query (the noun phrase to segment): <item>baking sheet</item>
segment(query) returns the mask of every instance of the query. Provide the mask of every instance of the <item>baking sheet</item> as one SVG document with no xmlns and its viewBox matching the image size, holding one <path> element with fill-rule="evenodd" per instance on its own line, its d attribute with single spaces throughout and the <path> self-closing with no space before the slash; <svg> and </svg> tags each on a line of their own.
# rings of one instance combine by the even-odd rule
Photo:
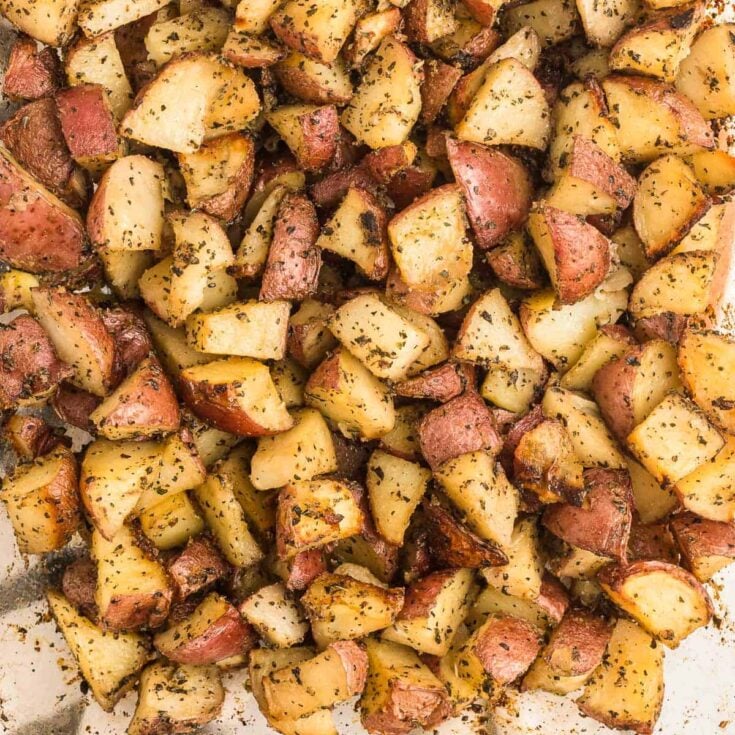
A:
<svg viewBox="0 0 735 735">
<path fill-rule="evenodd" d="M 66 646 L 49 617 L 43 594 L 45 589 L 56 582 L 61 568 L 80 551 L 80 542 L 43 559 L 24 559 L 17 553 L 12 530 L 3 506 L 0 510 L 0 732 L 9 735 L 123 735 L 135 706 L 135 693 L 131 693 L 118 704 L 114 714 L 105 714 L 89 695 Z M 735 564 L 716 577 L 712 586 L 716 612 L 715 624 L 695 632 L 677 650 L 667 652 L 665 668 L 666 692 L 664 709 L 656 731 L 657 735 L 735 735 Z M 489 718 L 481 712 L 471 713 L 442 725 L 439 735 L 469 735 L 482 732 L 492 735 L 606 735 L 616 732 L 580 715 L 572 699 L 541 693 L 511 693 L 508 704 Z M 228 693 L 221 718 L 200 730 L 213 735 L 267 735 L 271 734 L 246 687 L 246 674 L 241 670 L 224 676 Z M 364 735 L 353 701 L 338 709 L 338 728 L 341 735 Z M 0 24 L 0 79 L 13 35 L 7 26 Z M 735 0 L 728 0 L 723 11 L 731 17 L 735 14 Z M 0 98 L 0 120 L 13 108 Z M 733 311 L 725 307 L 722 318 L 729 318 Z"/>
</svg>

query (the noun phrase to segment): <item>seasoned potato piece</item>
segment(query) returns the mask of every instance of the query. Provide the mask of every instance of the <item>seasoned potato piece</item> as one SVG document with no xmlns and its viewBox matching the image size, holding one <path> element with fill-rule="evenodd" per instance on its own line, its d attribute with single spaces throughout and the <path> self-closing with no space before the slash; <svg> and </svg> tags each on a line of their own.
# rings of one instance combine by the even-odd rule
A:
<svg viewBox="0 0 735 735">
<path fill-rule="evenodd" d="M 577 703 L 583 713 L 611 727 L 632 730 L 643 735 L 652 733 L 662 707 L 664 690 L 663 669 L 663 648 L 635 623 L 626 619 L 619 619 L 613 629 L 606 656 L 587 684 Z"/>
<path fill-rule="evenodd" d="M 279 558 L 286 559 L 290 558 L 300 551 L 325 545 L 360 533 L 363 523 L 363 513 L 353 492 L 353 488 L 346 483 L 330 479 L 317 479 L 309 481 L 299 481 L 291 483 L 281 490 L 279 496 L 276 535 L 277 550 Z"/>
<path fill-rule="evenodd" d="M 2 436 L 12 447 L 21 460 L 32 460 L 47 453 L 58 446 L 59 438 L 48 424 L 40 417 L 28 415 L 23 415 L 16 413 L 9 418 L 2 428 Z"/>
<path fill-rule="evenodd" d="M 646 256 L 652 260 L 664 254 L 683 238 L 710 207 L 710 199 L 698 184 L 692 171 L 679 157 L 668 155 L 655 161 L 644 170 L 639 181 L 639 189 L 635 198 L 633 212 L 635 228 L 642 241 Z"/>
<path fill-rule="evenodd" d="M 607 363 L 598 370 L 592 382 L 592 393 L 608 426 L 620 441 L 624 441 L 633 429 L 644 420 L 669 392 L 677 390 L 681 387 L 675 349 L 670 343 L 655 339 L 630 349 L 618 358 Z"/>
<path fill-rule="evenodd" d="M 390 453 L 407 460 L 417 461 L 422 457 L 421 453 L 417 428 L 421 418 L 430 410 L 425 403 L 410 403 L 395 408 L 395 423 L 392 430 L 380 438 L 380 447 Z"/>
<path fill-rule="evenodd" d="M 657 480 L 675 483 L 688 475 L 716 455 L 723 446 L 725 440 L 691 401 L 675 392 L 666 396 L 630 434 L 627 441 L 632 452 Z"/>
<path fill-rule="evenodd" d="M 281 86 L 290 94 L 304 102 L 316 105 L 338 104 L 343 105 L 350 101 L 353 93 L 351 79 L 343 61 L 339 57 L 330 63 L 324 63 L 297 51 L 293 50 L 273 67 L 273 71 Z"/>
<path fill-rule="evenodd" d="M 734 43 L 732 36 L 734 24 L 722 24 L 705 30 L 692 45 L 690 53 L 682 62 L 676 80 L 676 88 L 694 103 L 705 119 L 721 118 L 735 113 L 735 68 L 732 57 Z"/>
<path fill-rule="evenodd" d="M 289 597 L 283 584 L 277 583 L 262 588 L 244 600 L 239 606 L 240 613 L 271 645 L 281 648 L 287 648 L 298 644 L 303 641 L 309 629 L 309 625 L 304 616 L 304 612 L 299 603 Z"/>
<path fill-rule="evenodd" d="M 304 393 L 306 404 L 319 410 L 336 425 L 345 436 L 360 436 L 367 439 L 378 438 L 386 434 L 393 428 L 395 421 L 395 412 L 392 399 L 386 386 L 344 348 L 340 348 L 320 364 L 309 378 Z"/>
<path fill-rule="evenodd" d="M 32 274 L 11 268 L 0 275 L 0 302 L 3 314 L 21 308 L 31 313 L 34 309 L 32 295 L 32 290 L 40 285 L 37 277 Z M 29 323 L 27 318 L 18 324 Z"/>
<path fill-rule="evenodd" d="M 315 579 L 309 586 L 301 601 L 311 624 L 314 639 L 320 648 L 324 648 L 330 644 L 340 640 L 350 640 L 362 637 L 391 625 L 403 606 L 404 598 L 402 589 L 386 589 L 382 586 L 359 580 L 347 575 L 324 573 Z"/>
<path fill-rule="evenodd" d="M 324 652 L 295 666 L 288 665 L 267 675 L 262 682 L 267 710 L 273 717 L 280 718 L 300 717 L 344 701 L 364 691 L 367 675 L 367 656 L 363 648 L 351 641 L 342 641 L 331 644 Z"/>
<path fill-rule="evenodd" d="M 451 34 L 456 30 L 457 22 L 455 18 L 453 3 L 442 0 L 414 0 L 406 6 L 404 18 L 406 26 L 406 32 L 410 40 L 417 43 L 430 44 L 447 35 Z"/>
<path fill-rule="evenodd" d="M 677 497 L 671 488 L 662 486 L 643 466 L 627 455 L 625 461 L 630 477 L 636 513 L 642 523 L 652 523 L 666 517 L 678 504 Z"/>
<path fill-rule="evenodd" d="M 317 410 L 310 408 L 303 408 L 293 413 L 294 425 L 291 429 L 272 437 L 259 438 L 257 450 L 252 458 L 250 478 L 255 488 L 262 490 L 282 487 L 292 482 L 311 479 L 319 475 L 334 472 L 338 467 L 334 444 L 331 433 L 325 420 Z"/>
<path fill-rule="evenodd" d="M 172 559 L 167 566 L 167 570 L 176 589 L 177 597 L 182 600 L 193 594 L 206 589 L 219 580 L 227 576 L 231 569 L 227 562 L 207 536 L 200 536 L 190 541 L 185 549 Z"/>
<path fill-rule="evenodd" d="M 218 593 L 210 593 L 191 613 L 165 630 L 156 634 L 153 640 L 156 649 L 170 660 L 180 664 L 197 665 L 208 665 L 248 651 L 256 643 L 256 637 L 253 629 L 242 617 L 236 608 Z"/>
<path fill-rule="evenodd" d="M 369 497 L 371 513 L 378 531 L 382 537 L 392 544 L 402 545 L 406 531 L 414 511 L 426 492 L 431 478 L 431 472 L 415 463 L 380 450 L 374 450 L 367 465 L 365 482 Z"/>
<path fill-rule="evenodd" d="M 173 378 L 178 380 L 180 373 L 186 368 L 211 361 L 215 357 L 193 350 L 187 343 L 184 328 L 174 328 L 159 319 L 147 310 L 144 314 L 144 319 L 151 335 L 154 346 L 168 374 Z"/>
<path fill-rule="evenodd" d="M 111 539 L 106 541 L 96 529 L 92 534 L 91 549 L 92 557 L 97 565 L 97 585 L 95 598 L 102 626 L 107 630 L 118 631 L 132 630 L 144 627 L 156 627 L 162 624 L 168 615 L 172 594 L 169 580 L 162 566 L 139 546 L 131 529 L 123 525 Z"/>
<path fill-rule="evenodd" d="M 348 105 L 341 116 L 341 124 L 359 140 L 374 149 L 400 144 L 406 140 L 412 128 L 418 119 L 421 108 L 420 73 L 418 61 L 411 51 L 394 36 L 389 36 L 384 39 L 364 70 L 362 79 Z"/>
<path fill-rule="evenodd" d="M 625 468 L 624 459 L 614 439 L 602 419 L 595 403 L 573 392 L 552 386 L 547 389 L 542 402 L 543 413 L 546 417 L 559 420 L 565 427 L 577 456 L 585 467 L 607 467 L 615 469 Z"/>
<path fill-rule="evenodd" d="M 623 158 L 631 162 L 646 162 L 666 153 L 685 155 L 714 147 L 712 132 L 700 113 L 688 98 L 680 94 L 671 86 L 655 80 L 635 76 L 627 77 L 613 75 L 603 80 L 602 85 L 610 112 L 610 120 L 616 127 L 617 138 Z"/>
<path fill-rule="evenodd" d="M 205 525 L 201 516 L 189 498 L 186 491 L 167 495 L 162 501 L 140 512 L 138 516 L 142 532 L 153 544 L 158 550 L 169 550 L 183 545 L 192 538 L 204 531 Z"/>
<path fill-rule="evenodd" d="M 238 31 L 258 35 L 263 33 L 267 30 L 269 23 L 269 19 L 276 10 L 280 4 L 278 0 L 241 0 L 236 5 L 234 25 Z"/>
<path fill-rule="evenodd" d="M 74 456 L 64 448 L 43 456 L 28 464 L 19 465 L 14 472 L 4 479 L 0 491 L 0 498 L 4 503 L 14 531 L 19 550 L 23 553 L 37 554 L 53 551 L 64 546 L 78 528 L 80 520 L 80 506 L 77 488 L 77 466 Z"/>
<path fill-rule="evenodd" d="M 625 565 L 612 565 L 606 567 L 597 575 L 602 588 L 612 601 L 638 621 L 642 627 L 670 648 L 676 648 L 683 639 L 698 628 L 708 623 L 712 615 L 712 604 L 706 590 L 690 573 L 675 565 L 658 561 L 638 561 Z"/>
<path fill-rule="evenodd" d="M 530 71 L 520 62 L 513 58 L 505 58 L 489 68 L 479 89 L 473 98 L 465 115 L 455 128 L 459 139 L 492 145 L 505 144 L 526 146 L 543 150 L 548 144 L 550 132 L 550 111 L 541 86 Z"/>
<path fill-rule="evenodd" d="M 678 8 L 655 14 L 623 35 L 611 49 L 609 61 L 611 70 L 637 73 L 657 77 L 670 83 L 676 79 L 680 64 L 689 55 L 690 47 L 704 19 L 704 5 L 696 3 L 685 8 Z"/>
<path fill-rule="evenodd" d="M 558 306 L 555 292 L 549 289 L 540 291 L 526 297 L 522 302 L 519 315 L 526 337 L 535 350 L 558 369 L 562 370 L 578 361 L 586 345 L 594 336 L 599 327 L 616 322 L 625 310 L 628 303 L 628 288 L 633 278 L 624 267 L 611 271 L 607 279 L 590 295 L 574 304 Z"/>
<path fill-rule="evenodd" d="M 209 313 L 196 313 L 189 316 L 186 321 L 187 341 L 197 351 L 220 355 L 233 355 L 255 358 L 260 360 L 281 359 L 285 356 L 290 304 L 285 301 L 276 301 L 265 303 L 253 300 L 233 304 Z"/>
<path fill-rule="evenodd" d="M 389 253 L 387 237 L 387 220 L 385 211 L 374 195 L 365 189 L 350 187 L 336 212 L 323 228 L 316 244 L 320 249 L 330 251 L 354 262 L 364 275 L 373 280 L 382 280 L 387 274 L 389 263 Z"/>
<path fill-rule="evenodd" d="M 229 358 L 185 368 L 179 378 L 183 400 L 197 416 L 224 431 L 243 436 L 260 436 L 278 433 L 291 428 L 293 422 L 272 380 L 267 366 L 249 358 Z"/>
<path fill-rule="evenodd" d="M 306 368 L 313 368 L 326 358 L 330 350 L 339 344 L 328 328 L 328 323 L 336 309 L 330 304 L 313 299 L 305 299 L 291 316 L 289 323 L 287 346 L 289 355 L 301 365 Z"/>
<path fill-rule="evenodd" d="M 105 632 L 77 611 L 61 593 L 49 589 L 46 594 L 51 611 L 94 697 L 104 710 L 111 711 L 117 701 L 134 685 L 137 674 L 151 658 L 148 639 L 136 633 L 117 633 Z"/>
<path fill-rule="evenodd" d="M 674 486 L 674 491 L 685 508 L 707 519 L 715 521 L 730 522 L 735 521 L 735 494 L 733 490 L 735 479 L 735 439 L 727 437 L 722 449 L 707 461 L 702 463 L 686 476 L 678 480 Z"/>
<path fill-rule="evenodd" d="M 524 28 L 529 27 L 536 32 L 542 47 L 546 47 L 565 41 L 576 33 L 578 22 L 577 9 L 574 2 L 567 0 L 533 0 L 518 6 L 508 6 L 504 16 L 504 23 L 508 33 L 513 34 Z"/>
<path fill-rule="evenodd" d="M 292 151 L 301 167 L 308 171 L 317 171 L 324 168 L 332 159 L 336 152 L 339 135 L 339 123 L 336 108 L 332 105 L 320 107 L 311 105 L 300 104 L 280 106 L 266 113 L 266 119 Z"/>
<path fill-rule="evenodd" d="M 687 157 L 686 161 L 692 169 L 697 179 L 709 194 L 724 194 L 731 190 L 735 187 L 735 157 L 731 156 L 727 151 L 717 149 L 709 151 L 703 151 Z"/>
<path fill-rule="evenodd" d="M 236 567 L 247 567 L 259 562 L 263 557 L 263 553 L 249 530 L 243 508 L 238 501 L 232 479 L 226 471 L 221 473 L 217 472 L 208 476 L 204 483 L 195 489 L 194 493 L 206 521 L 218 546 L 227 560 Z"/>
<path fill-rule="evenodd" d="M 435 473 L 435 477 L 442 486 L 450 500 L 464 516 L 468 525 L 482 538 L 505 548 L 510 544 L 519 501 L 517 490 L 507 479 L 502 468 L 487 451 L 476 451 L 462 455 L 443 464 Z"/>
<path fill-rule="evenodd" d="M 395 622 L 383 631 L 382 639 L 406 645 L 419 652 L 442 656 L 447 653 L 454 637 L 472 602 L 476 591 L 472 571 L 468 569 L 459 569 L 435 572 L 421 579 L 408 587 L 404 605 Z"/>
<path fill-rule="evenodd" d="M 593 45 L 607 47 L 613 45 L 627 27 L 635 21 L 640 10 L 640 0 L 603 0 L 603 2 L 596 2 L 592 0 L 577 0 L 576 5 L 587 40 Z M 606 59 L 608 55 L 608 49 L 602 49 Z M 577 73 L 580 78 L 584 79 L 586 75 Z M 603 77 L 608 75 L 603 73 Z"/>
<path fill-rule="evenodd" d="M 93 37 L 140 19 L 159 10 L 166 4 L 164 0 L 140 0 L 132 5 L 120 0 L 93 0 L 95 1 L 82 3 L 78 18 L 78 23 L 86 36 Z"/>
<path fill-rule="evenodd" d="M 671 521 L 670 527 L 687 566 L 701 583 L 709 581 L 714 574 L 733 562 L 735 555 L 735 528 L 734 524 L 702 519 L 692 513 L 682 513 L 675 516 Z"/>
<path fill-rule="evenodd" d="M 36 100 L 52 94 L 60 86 L 61 78 L 59 59 L 51 48 L 38 49 L 33 39 L 20 36 L 14 40 L 9 53 L 2 86 L 3 94 L 13 100 Z"/>
<path fill-rule="evenodd" d="M 80 0 L 43 0 L 39 2 L 28 3 L 23 0 L 3 0 L 0 4 L 0 13 L 20 30 L 38 41 L 51 46 L 63 46 L 73 34 L 77 20 L 77 16 L 80 6 Z"/>
<path fill-rule="evenodd" d="M 610 470 L 597 468 L 585 471 L 585 482 L 587 489 L 584 505 L 580 507 L 562 503 L 546 507 L 543 516 L 543 524 L 549 531 L 569 544 L 601 556 L 624 560 L 626 555 L 633 520 L 634 502 L 629 475 L 626 470 Z"/>
<path fill-rule="evenodd" d="M 157 662 L 147 667 L 141 674 L 138 692 L 138 700 L 132 720 L 128 728 L 128 735 L 145 735 L 163 727 L 182 732 L 201 726 L 213 720 L 219 715 L 225 696 L 218 668 L 213 666 L 178 666 L 161 662 Z"/>
<path fill-rule="evenodd" d="M 367 639 L 366 644 L 368 660 L 368 671 L 366 687 L 360 700 L 361 721 L 366 730 L 373 733 L 392 733 L 396 735 L 406 735 L 416 727 L 433 728 L 450 715 L 451 707 L 447 694 L 442 683 L 410 648 L 385 641 Z"/>
</svg>

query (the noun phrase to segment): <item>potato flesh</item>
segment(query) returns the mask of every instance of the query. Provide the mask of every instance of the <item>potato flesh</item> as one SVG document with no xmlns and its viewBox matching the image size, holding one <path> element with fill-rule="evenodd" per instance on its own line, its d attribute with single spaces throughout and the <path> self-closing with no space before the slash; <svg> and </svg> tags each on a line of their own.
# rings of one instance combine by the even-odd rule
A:
<svg viewBox="0 0 735 735">
<path fill-rule="evenodd" d="M 576 33 L 578 21 L 577 9 L 574 2 L 567 0 L 535 0 L 518 7 L 508 7 L 504 19 L 509 33 L 514 33 L 525 27 L 529 27 L 535 31 L 543 47 L 547 47 L 567 40 Z"/>
<path fill-rule="evenodd" d="M 160 550 L 168 550 L 184 545 L 187 541 L 203 532 L 205 528 L 204 522 L 186 493 L 177 493 L 159 503 L 152 506 L 139 515 L 141 529 L 148 539 Z"/>
</svg>

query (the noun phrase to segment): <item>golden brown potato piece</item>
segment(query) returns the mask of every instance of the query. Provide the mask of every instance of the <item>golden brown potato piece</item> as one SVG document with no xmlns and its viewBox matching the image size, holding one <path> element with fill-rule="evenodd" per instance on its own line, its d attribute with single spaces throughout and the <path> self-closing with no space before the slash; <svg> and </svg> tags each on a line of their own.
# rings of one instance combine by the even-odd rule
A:
<svg viewBox="0 0 735 735">
<path fill-rule="evenodd" d="M 349 74 L 342 60 L 338 58 L 331 63 L 324 63 L 294 50 L 273 67 L 273 71 L 281 86 L 290 94 L 306 103 L 317 105 L 335 104 L 344 105 L 351 99 L 353 91 Z"/>
<path fill-rule="evenodd" d="M 267 365 L 248 358 L 229 358 L 187 368 L 180 374 L 180 386 L 183 400 L 197 416 L 224 431 L 242 436 L 261 436 L 280 432 L 290 428 L 293 422 L 273 383 Z"/>
<path fill-rule="evenodd" d="M 287 54 L 286 50 L 262 37 L 256 37 L 230 29 L 221 50 L 222 56 L 229 62 L 246 69 L 254 69 L 271 67 L 284 59 Z"/>
<path fill-rule="evenodd" d="M 632 524 L 634 502 L 628 473 L 623 470 L 590 469 L 585 472 L 585 482 L 587 489 L 584 507 L 577 507 L 567 504 L 558 504 L 547 507 L 543 516 L 543 524 L 552 533 L 568 543 L 599 555 L 624 560 L 626 553 Z"/>
<path fill-rule="evenodd" d="M 700 582 L 708 582 L 712 576 L 735 560 L 735 526 L 731 523 L 718 522 L 698 517 L 692 513 L 686 512 L 675 516 L 671 519 L 670 526 L 686 565 Z"/>
<path fill-rule="evenodd" d="M 259 633 L 270 645 L 285 648 L 301 643 L 309 632 L 309 625 L 300 603 L 289 594 L 283 584 L 277 583 L 262 587 L 244 600 L 238 608 L 242 616 L 252 624 Z"/>
<path fill-rule="evenodd" d="M 709 622 L 713 613 L 711 600 L 706 590 L 691 574 L 680 567 L 665 562 L 644 560 L 630 564 L 610 565 L 602 569 L 598 576 L 601 587 L 614 603 L 638 621 L 642 627 L 670 648 L 676 648 L 682 640 L 695 630 Z"/>
<path fill-rule="evenodd" d="M 575 303 L 590 295 L 607 277 L 611 262 L 610 242 L 604 235 L 582 218 L 543 203 L 529 215 L 528 229 L 541 255 L 556 293 L 563 304 Z"/>
<path fill-rule="evenodd" d="M 396 384 L 395 389 L 397 395 L 410 398 L 431 400 L 444 403 L 458 397 L 464 392 L 475 388 L 475 375 L 473 366 L 454 362 L 448 362 L 437 367 L 426 370 L 415 377 L 409 378 Z"/>
<path fill-rule="evenodd" d="M 652 340 L 641 345 L 631 348 L 621 356 L 602 366 L 597 372 L 592 382 L 592 393 L 608 426 L 620 441 L 624 441 L 633 429 L 644 420 L 669 392 L 680 388 L 679 372 L 676 360 L 676 350 L 671 344 L 662 340 Z"/>
<path fill-rule="evenodd" d="M 178 599 L 183 599 L 209 587 L 229 574 L 231 568 L 211 541 L 204 535 L 190 541 L 184 550 L 179 553 L 167 566 L 167 571 L 173 581 Z"/>
<path fill-rule="evenodd" d="M 8 98 L 16 100 L 36 100 L 53 94 L 60 85 L 61 81 L 61 70 L 59 60 L 53 49 L 46 47 L 38 49 L 37 44 L 31 39 L 20 35 L 14 42 L 10 50 L 2 86 L 2 91 Z"/>
<path fill-rule="evenodd" d="M 473 600 L 476 589 L 472 571 L 468 569 L 456 569 L 434 572 L 412 584 L 407 590 L 403 607 L 395 622 L 383 631 L 382 639 L 406 645 L 420 652 L 441 656 L 447 653 L 454 637 Z"/>
<path fill-rule="evenodd" d="M 3 480 L 0 498 L 5 504 L 21 552 L 35 554 L 49 552 L 64 547 L 78 527 L 80 520 L 80 506 L 77 485 L 78 472 L 76 460 L 69 450 L 61 448 L 28 464 L 19 465 L 11 475 Z"/>
<path fill-rule="evenodd" d="M 110 439 L 127 439 L 145 437 L 175 431 L 180 425 L 180 414 L 177 399 L 172 387 L 157 359 L 152 357 L 143 360 L 126 380 L 90 414 L 90 418 L 100 435 Z"/>
<path fill-rule="evenodd" d="M 61 381 L 72 375 L 72 368 L 60 360 L 55 350 L 53 343 L 38 321 L 26 314 L 22 314 L 0 327 L 0 394 L 0 407 L 8 409 L 20 404 L 39 402 L 48 397 Z"/>
<path fill-rule="evenodd" d="M 410 648 L 390 642 L 368 639 L 366 645 L 368 660 L 368 673 L 366 687 L 360 700 L 361 722 L 368 732 L 383 735 L 405 735 L 417 727 L 434 728 L 451 714 L 451 706 L 444 686 Z"/>
<path fill-rule="evenodd" d="M 616 624 L 609 642 L 606 656 L 585 687 L 583 694 L 576 700 L 580 710 L 586 715 L 611 727 L 631 730 L 642 735 L 649 735 L 653 732 L 663 704 L 664 687 L 663 670 L 663 649 L 653 638 L 634 622 L 621 618 Z"/>
<path fill-rule="evenodd" d="M 225 696 L 225 691 L 221 683 L 219 669 L 214 666 L 179 666 L 157 661 L 142 671 L 138 691 L 138 700 L 133 717 L 128 727 L 128 735 L 148 735 L 159 732 L 181 733 L 190 731 L 213 720 L 219 715 Z"/>
<path fill-rule="evenodd" d="M 123 148 L 117 134 L 117 121 L 104 88 L 97 84 L 85 84 L 71 87 L 56 93 L 55 99 L 61 127 L 67 145 L 74 160 L 85 168 L 94 173 L 101 171 L 113 161 L 123 155 Z"/>
<path fill-rule="evenodd" d="M 259 299 L 267 301 L 282 299 L 289 299 L 301 300 L 316 292 L 321 262 L 320 252 L 315 246 L 319 233 L 319 228 L 314 207 L 306 197 L 300 194 L 287 193 L 279 205 L 273 236 L 263 274 Z"/>
<path fill-rule="evenodd" d="M 422 106 L 420 118 L 423 123 L 428 125 L 434 122 L 441 112 L 453 90 L 462 75 L 461 69 L 437 59 L 430 59 L 425 62 L 423 70 L 423 81 L 421 86 Z"/>
<path fill-rule="evenodd" d="M 410 41 L 418 43 L 430 44 L 442 37 L 453 33 L 456 27 L 456 23 L 453 4 L 442 0 L 413 0 L 405 7 L 404 14 L 405 29 Z"/>
<path fill-rule="evenodd" d="M 311 105 L 300 104 L 277 107 L 266 114 L 266 120 L 284 141 L 295 156 L 300 166 L 307 171 L 319 171 L 329 164 L 335 155 L 339 138 L 339 122 L 336 107 L 332 105 L 319 107 Z"/>
<path fill-rule="evenodd" d="M 35 39 L 50 46 L 64 46 L 74 32 L 79 6 L 79 0 L 44 0 L 39 3 L 29 3 L 13 0 L 4 0 L 0 5 L 0 12 L 20 30 Z"/>
<path fill-rule="evenodd" d="M 2 428 L 2 435 L 22 460 L 32 460 L 41 455 L 46 454 L 57 446 L 60 441 L 60 437 L 54 434 L 50 426 L 40 417 L 29 415 L 22 415 L 16 413 L 9 418 Z"/>
<path fill-rule="evenodd" d="M 98 396 L 105 396 L 117 380 L 118 372 L 115 343 L 103 320 L 101 313 L 83 294 L 73 294 L 62 288 L 39 288 L 31 292 L 36 314 L 41 324 L 47 332 L 59 356 L 70 365 L 73 371 L 71 381 L 80 387 Z"/>
<path fill-rule="evenodd" d="M 646 162 L 666 153 L 682 155 L 694 153 L 715 147 L 712 132 L 700 113 L 690 100 L 665 83 L 643 77 L 611 75 L 602 82 L 612 123 L 616 126 L 616 134 L 623 159 L 632 162 Z"/>
<path fill-rule="evenodd" d="M 95 3 L 84 5 L 80 10 L 78 21 L 84 33 L 89 37 L 93 37 L 140 19 L 162 8 L 166 4 L 161 0 L 141 0 L 132 6 L 118 0 L 99 0 Z"/>
<path fill-rule="evenodd" d="M 546 282 L 546 276 L 540 256 L 532 241 L 525 231 L 510 232 L 503 242 L 496 246 L 486 254 L 486 259 L 497 278 L 502 282 L 516 289 L 533 290 L 542 288 Z"/>
<path fill-rule="evenodd" d="M 287 349 L 289 356 L 305 368 L 310 369 L 315 367 L 327 357 L 330 350 L 337 346 L 338 343 L 326 325 L 336 310 L 333 305 L 313 299 L 305 299 L 291 316 L 289 320 L 287 343 Z"/>
<path fill-rule="evenodd" d="M 192 665 L 208 665 L 236 655 L 245 653 L 255 645 L 257 638 L 254 630 L 242 617 L 236 608 L 223 597 L 216 593 L 210 593 L 191 614 L 154 637 L 154 644 L 157 650 L 174 662 Z"/>
<path fill-rule="evenodd" d="M 672 564 L 679 564 L 679 551 L 667 521 L 644 524 L 635 519 L 633 524 L 629 541 L 627 558 L 629 562 L 644 560 L 662 561 Z"/>
<path fill-rule="evenodd" d="M 479 248 L 489 249 L 500 243 L 507 234 L 524 223 L 530 210 L 533 192 L 532 185 L 528 172 L 518 160 L 495 149 L 476 143 L 447 139 L 447 154 L 454 176 L 462 188 L 466 202 L 467 214 Z"/>
<path fill-rule="evenodd" d="M 418 433 L 422 454 L 430 466 L 435 469 L 445 462 L 466 453 L 487 449 L 492 453 L 496 453 L 500 450 L 501 441 L 494 424 L 493 417 L 482 398 L 476 392 L 468 392 L 431 411 L 423 418 L 418 426 Z"/>
</svg>

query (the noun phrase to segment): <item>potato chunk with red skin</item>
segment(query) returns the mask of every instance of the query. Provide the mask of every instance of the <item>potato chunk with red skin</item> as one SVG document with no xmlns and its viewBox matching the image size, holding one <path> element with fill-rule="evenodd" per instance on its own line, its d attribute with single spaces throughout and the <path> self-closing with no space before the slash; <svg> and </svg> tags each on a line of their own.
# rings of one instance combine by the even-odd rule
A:
<svg viewBox="0 0 735 735">
<path fill-rule="evenodd" d="M 52 94 L 61 85 L 61 70 L 58 58 L 51 47 L 44 47 L 39 50 L 35 41 L 26 37 L 19 37 L 12 46 L 5 71 L 2 90 L 5 95 L 12 99 L 20 99 L 35 100 Z"/>
<path fill-rule="evenodd" d="M 570 544 L 603 556 L 624 560 L 631 528 L 634 503 L 628 471 L 595 468 L 585 471 L 585 482 L 588 488 L 584 507 L 577 507 L 567 504 L 559 504 L 548 507 L 544 512 L 543 525 L 555 535 Z"/>
<path fill-rule="evenodd" d="M 700 582 L 706 582 L 716 573 L 735 560 L 735 524 L 701 518 L 690 512 L 686 512 L 672 517 L 670 526 L 686 565 Z"/>
<path fill-rule="evenodd" d="M 174 584 L 178 597 L 183 599 L 208 587 L 228 575 L 231 570 L 230 566 L 212 542 L 205 535 L 190 541 L 186 548 L 177 555 L 168 565 L 168 572 Z"/>
</svg>

